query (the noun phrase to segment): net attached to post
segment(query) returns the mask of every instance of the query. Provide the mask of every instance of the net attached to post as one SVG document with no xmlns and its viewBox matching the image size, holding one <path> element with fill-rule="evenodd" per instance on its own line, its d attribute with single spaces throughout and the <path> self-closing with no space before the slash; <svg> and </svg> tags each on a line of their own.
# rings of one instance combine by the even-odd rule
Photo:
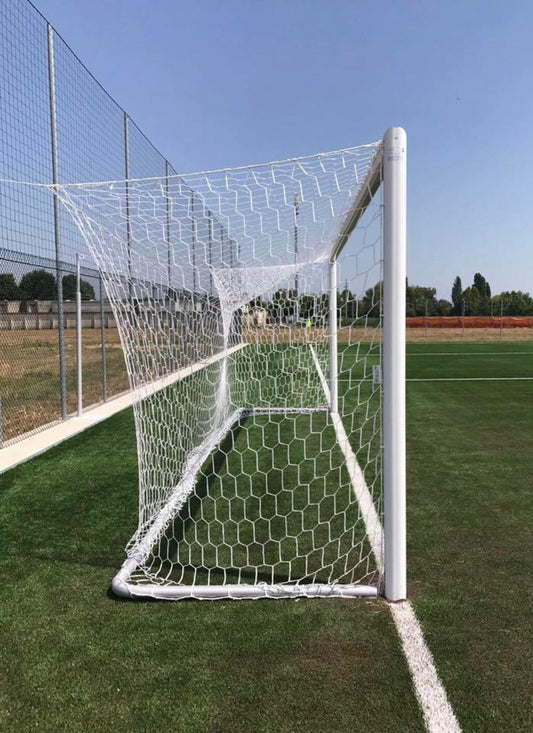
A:
<svg viewBox="0 0 533 733">
<path fill-rule="evenodd" d="M 163 598 L 217 598 L 352 595 L 374 595 L 381 581 L 368 536 L 381 507 L 381 211 L 378 198 L 368 189 L 369 171 L 379 166 L 381 143 L 301 159 L 208 173 L 106 183 L 75 184 L 53 188 L 76 221 L 99 268 L 118 326 L 135 403 L 139 474 L 139 525 L 127 548 L 127 559 L 112 584 L 117 594 Z M 346 243 L 347 223 L 355 215 L 359 222 Z M 338 286 L 332 288 L 332 267 L 337 267 Z M 331 387 L 338 393 L 338 402 L 331 404 Z"/>
</svg>

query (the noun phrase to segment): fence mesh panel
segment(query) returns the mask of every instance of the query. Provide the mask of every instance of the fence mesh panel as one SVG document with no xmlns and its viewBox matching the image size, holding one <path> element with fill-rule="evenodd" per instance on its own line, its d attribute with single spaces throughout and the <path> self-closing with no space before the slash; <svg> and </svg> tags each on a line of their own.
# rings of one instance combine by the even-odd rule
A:
<svg viewBox="0 0 533 733">
<path fill-rule="evenodd" d="M 73 413 L 76 408 L 75 282 L 76 254 L 83 254 L 82 324 L 83 344 L 83 406 L 95 404 L 129 388 L 118 333 L 95 266 L 71 217 L 61 208 L 55 217 L 52 192 L 45 188 L 1 183 L 0 188 L 0 429 L 0 442 L 4 443 L 27 435 Z M 55 160 L 58 182 L 121 179 L 126 177 L 163 176 L 173 168 L 93 76 L 28 0 L 0 0 L 0 180 L 52 183 Z M 62 304 L 58 303 L 58 282 L 64 287 Z"/>
</svg>

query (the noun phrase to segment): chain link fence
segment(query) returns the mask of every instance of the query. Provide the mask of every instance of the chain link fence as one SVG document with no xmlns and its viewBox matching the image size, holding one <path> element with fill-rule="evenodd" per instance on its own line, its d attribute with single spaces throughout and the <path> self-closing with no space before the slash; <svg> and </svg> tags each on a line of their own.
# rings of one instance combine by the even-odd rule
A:
<svg viewBox="0 0 533 733">
<path fill-rule="evenodd" d="M 11 442 L 76 413 L 76 257 L 82 254 L 82 282 L 83 403 L 86 408 L 127 390 L 128 382 L 118 333 L 95 266 L 72 219 L 48 189 L 5 183 L 5 180 L 45 183 L 77 182 L 174 175 L 174 169 L 109 94 L 101 86 L 42 15 L 26 0 L 0 0 L 0 179 L 0 261 L 0 446 Z"/>
</svg>

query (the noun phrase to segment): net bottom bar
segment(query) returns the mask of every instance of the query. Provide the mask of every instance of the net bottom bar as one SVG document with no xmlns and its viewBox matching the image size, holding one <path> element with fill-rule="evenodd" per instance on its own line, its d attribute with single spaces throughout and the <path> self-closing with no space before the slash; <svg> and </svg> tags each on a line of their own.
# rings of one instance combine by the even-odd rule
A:
<svg viewBox="0 0 533 733">
<path fill-rule="evenodd" d="M 301 597 L 308 598 L 349 597 L 378 597 L 377 587 L 368 585 L 314 584 L 286 585 L 282 584 L 274 585 L 265 584 L 251 585 L 224 585 L 210 586 L 206 585 L 190 586 L 135 585 L 120 578 L 122 571 L 113 579 L 112 590 L 116 595 L 125 598 L 154 598 L 164 600 L 183 600 L 187 599 L 208 600 L 257 599 L 277 599 Z"/>
<path fill-rule="evenodd" d="M 159 513 L 147 533 L 134 547 L 120 570 L 113 579 L 111 586 L 113 593 L 119 597 L 136 598 L 155 598 L 172 600 L 189 599 L 287 598 L 294 597 L 372 597 L 378 594 L 374 586 L 359 585 L 323 584 L 297 584 L 293 585 L 275 584 L 240 585 L 234 584 L 211 586 L 188 586 L 152 584 L 134 584 L 129 582 L 133 574 L 149 554 L 151 548 L 165 530 L 172 518 L 180 509 L 193 489 L 199 472 L 203 463 L 228 432 L 239 420 L 253 415 L 325 413 L 329 412 L 328 407 L 308 408 L 277 408 L 240 408 L 231 413 L 221 427 L 208 437 L 191 455 L 184 469 L 183 476 L 166 504 Z"/>
<path fill-rule="evenodd" d="M 325 413 L 329 412 L 329 408 L 326 406 L 322 407 L 315 407 L 311 408 L 301 407 L 277 407 L 255 408 L 240 408 L 238 412 L 240 418 L 256 415 L 263 415 L 267 416 L 272 415 L 308 414 L 317 413 Z"/>
</svg>

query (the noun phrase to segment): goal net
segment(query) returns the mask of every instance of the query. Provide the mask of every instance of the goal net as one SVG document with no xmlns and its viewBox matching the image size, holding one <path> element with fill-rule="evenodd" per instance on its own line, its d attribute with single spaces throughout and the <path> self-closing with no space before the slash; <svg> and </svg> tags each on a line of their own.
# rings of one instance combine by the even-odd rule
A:
<svg viewBox="0 0 533 733">
<path fill-rule="evenodd" d="M 127 559 L 112 583 L 116 594 L 173 599 L 356 595 L 375 595 L 383 586 L 384 413 L 383 304 L 387 297 L 383 254 L 385 146 L 381 142 L 306 158 L 206 173 L 104 183 L 72 184 L 53 188 L 75 219 L 100 270 L 119 330 L 134 399 L 139 475 L 139 524 L 127 547 Z"/>
</svg>

